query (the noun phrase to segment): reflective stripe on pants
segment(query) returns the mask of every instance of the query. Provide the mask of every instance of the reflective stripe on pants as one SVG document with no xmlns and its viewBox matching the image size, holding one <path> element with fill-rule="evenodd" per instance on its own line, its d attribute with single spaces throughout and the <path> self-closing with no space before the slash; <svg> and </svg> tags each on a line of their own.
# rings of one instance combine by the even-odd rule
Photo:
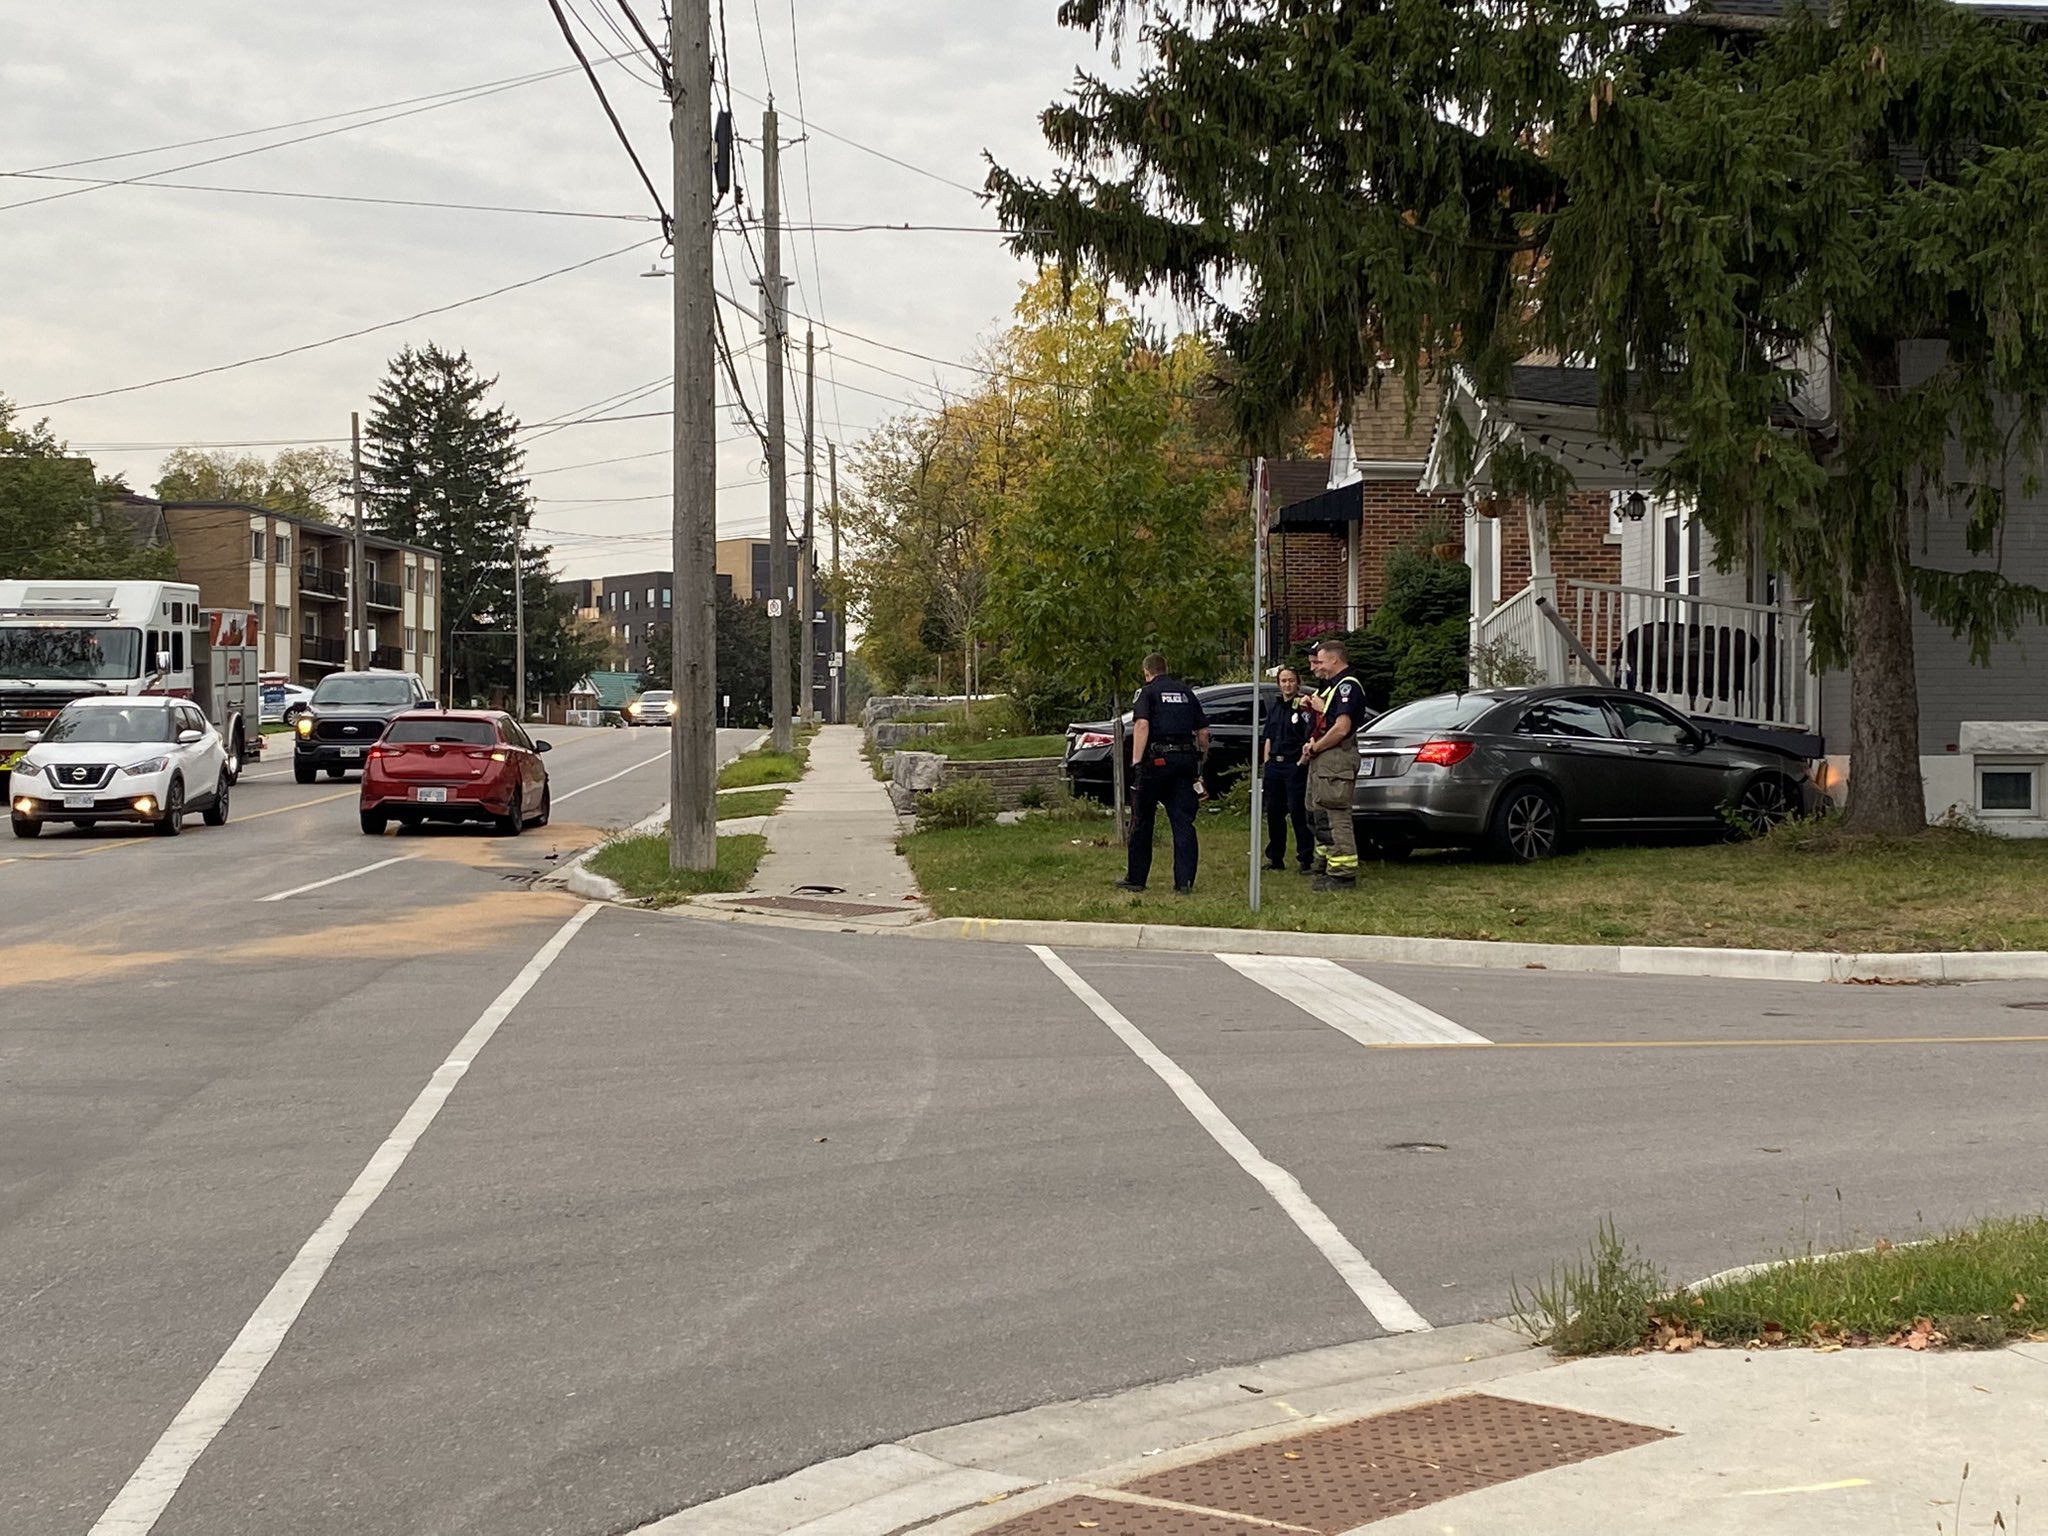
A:
<svg viewBox="0 0 2048 1536">
<path fill-rule="evenodd" d="M 1308 802 L 1315 809 L 1318 846 L 1317 864 L 1333 875 L 1356 877 L 1359 862 L 1354 823 L 1352 817 L 1353 793 L 1358 771 L 1358 757 L 1347 741 L 1310 759 L 1308 767 Z"/>
</svg>

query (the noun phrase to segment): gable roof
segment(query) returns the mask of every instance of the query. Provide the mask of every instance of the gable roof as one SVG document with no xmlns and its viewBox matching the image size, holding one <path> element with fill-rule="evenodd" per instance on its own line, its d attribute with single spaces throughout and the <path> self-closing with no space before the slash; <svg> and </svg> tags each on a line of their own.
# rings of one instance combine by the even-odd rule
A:
<svg viewBox="0 0 2048 1536">
<path fill-rule="evenodd" d="M 575 694 L 589 694 L 596 696 L 600 709 L 619 709 L 641 690 L 641 676 L 635 672 L 594 671 L 586 675 L 571 692 Z"/>
</svg>

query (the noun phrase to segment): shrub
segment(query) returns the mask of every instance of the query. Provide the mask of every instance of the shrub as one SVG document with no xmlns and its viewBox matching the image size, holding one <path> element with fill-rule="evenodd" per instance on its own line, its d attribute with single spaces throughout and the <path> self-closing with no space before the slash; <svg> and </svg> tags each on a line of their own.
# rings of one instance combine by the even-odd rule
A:
<svg viewBox="0 0 2048 1536">
<path fill-rule="evenodd" d="M 1043 785 L 1034 783 L 1026 785 L 1019 793 L 1018 800 L 1020 808 L 1028 810 L 1040 810 L 1047 806 L 1049 799 L 1048 793 Z"/>
<path fill-rule="evenodd" d="M 1484 643 L 1472 651 L 1470 659 L 1471 681 L 1475 687 L 1519 687 L 1536 685 L 1544 680 L 1542 669 L 1536 660 L 1512 640 L 1502 637 Z"/>
<path fill-rule="evenodd" d="M 1061 731 L 1070 722 L 1095 718 L 1105 712 L 1099 700 L 1091 704 L 1084 691 L 1064 677 L 1016 669 L 1010 675 L 1009 694 L 1024 728 L 1017 734 L 1043 734 Z"/>
<path fill-rule="evenodd" d="M 965 778 L 932 791 L 917 803 L 917 817 L 920 830 L 977 828 L 992 823 L 996 813 L 995 797 L 989 785 L 979 778 Z"/>
</svg>

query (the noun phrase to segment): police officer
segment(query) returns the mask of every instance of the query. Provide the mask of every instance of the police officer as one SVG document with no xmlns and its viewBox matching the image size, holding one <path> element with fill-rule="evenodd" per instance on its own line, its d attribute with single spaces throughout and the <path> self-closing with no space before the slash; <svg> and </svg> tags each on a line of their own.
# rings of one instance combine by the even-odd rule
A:
<svg viewBox="0 0 2048 1536">
<path fill-rule="evenodd" d="M 1132 765 L 1136 778 L 1136 804 L 1129 842 L 1126 878 L 1118 882 L 1119 890 L 1144 891 L 1149 877 L 1156 810 L 1164 805 L 1173 837 L 1175 892 L 1190 895 L 1197 875 L 1198 849 L 1195 821 L 1199 805 L 1198 782 L 1210 740 L 1205 712 L 1191 689 L 1167 673 L 1165 656 L 1154 652 L 1141 663 L 1145 681 L 1133 705 Z"/>
<path fill-rule="evenodd" d="M 1273 870 L 1285 869 L 1288 827 L 1292 823 L 1298 866 L 1302 873 L 1311 871 L 1314 845 L 1306 804 L 1307 771 L 1302 764 L 1302 751 L 1314 729 L 1314 718 L 1301 691 L 1299 673 L 1292 667 L 1282 666 L 1277 673 L 1278 696 L 1268 705 L 1261 731 L 1264 803 L 1267 825 L 1266 868 Z"/>
<path fill-rule="evenodd" d="M 1313 734 L 1301 751 L 1307 774 L 1307 801 L 1314 813 L 1317 843 L 1315 891 L 1354 889 L 1359 861 L 1352 812 L 1354 791 L 1359 765 L 1355 736 L 1368 715 L 1361 685 L 1349 672 L 1348 650 L 1342 642 L 1328 638 L 1313 646 L 1309 666 L 1322 686 L 1312 700 L 1316 722 Z"/>
</svg>

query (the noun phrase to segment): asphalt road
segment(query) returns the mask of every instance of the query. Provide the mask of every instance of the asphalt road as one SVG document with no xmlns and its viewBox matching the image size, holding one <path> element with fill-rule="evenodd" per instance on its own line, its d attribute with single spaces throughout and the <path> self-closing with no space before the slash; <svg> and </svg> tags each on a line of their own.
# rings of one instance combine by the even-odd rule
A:
<svg viewBox="0 0 2048 1536">
<path fill-rule="evenodd" d="M 133 1480 L 182 1408 L 217 1391 L 219 1364 L 429 1082 L 460 1080 L 314 1283 L 252 1388 L 177 1476 L 157 1532 L 603 1534 L 862 1446 L 959 1420 L 1375 1334 L 1408 1314 L 1435 1325 L 1501 1314 L 1511 1285 L 1582 1249 L 1602 1215 L 1680 1278 L 1783 1249 L 2041 1207 L 2047 987 L 1838 988 L 1371 967 L 1234 965 L 1216 957 L 1031 950 L 724 925 L 605 908 L 561 942 L 579 906 L 528 887 L 558 857 L 658 806 L 665 787 L 652 734 L 590 733 L 555 754 L 557 827 L 513 841 L 473 832 L 365 840 L 333 785 L 247 780 L 231 826 L 176 839 L 46 836 L 0 873 L 0 1463 L 0 1531 L 86 1533 Z M 457 1046 L 518 977 L 531 984 L 486 1043 Z M 259 899 L 397 856 L 409 860 L 274 902 Z"/>
</svg>

